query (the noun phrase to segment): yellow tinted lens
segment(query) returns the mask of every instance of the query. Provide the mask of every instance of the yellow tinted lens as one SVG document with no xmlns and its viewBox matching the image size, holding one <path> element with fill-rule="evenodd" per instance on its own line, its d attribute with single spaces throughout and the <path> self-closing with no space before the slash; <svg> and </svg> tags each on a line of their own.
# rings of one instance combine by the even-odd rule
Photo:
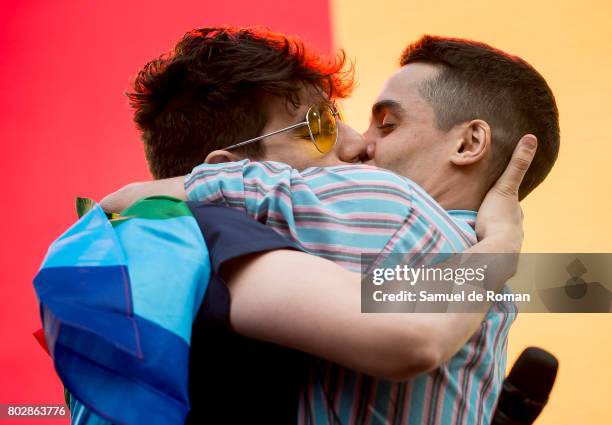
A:
<svg viewBox="0 0 612 425">
<path fill-rule="evenodd" d="M 335 117 L 330 107 L 324 104 L 323 106 L 311 108 L 307 117 L 309 128 L 314 139 L 314 144 L 321 153 L 328 153 L 333 147 L 337 138 L 337 129 Z"/>
</svg>

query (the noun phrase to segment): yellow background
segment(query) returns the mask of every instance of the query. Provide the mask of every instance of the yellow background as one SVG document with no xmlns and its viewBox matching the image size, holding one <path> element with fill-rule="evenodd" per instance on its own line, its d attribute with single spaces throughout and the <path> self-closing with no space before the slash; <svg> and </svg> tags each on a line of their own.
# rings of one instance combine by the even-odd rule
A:
<svg viewBox="0 0 612 425">
<path fill-rule="evenodd" d="M 461 37 L 485 42 L 527 60 L 545 77 L 555 94 L 561 117 L 561 147 L 559 159 L 547 180 L 522 203 L 526 215 L 524 252 L 612 252 L 612 105 L 612 1 L 554 2 L 464 0 L 460 2 L 447 0 L 397 1 L 332 0 L 332 26 L 335 30 L 335 46 L 344 48 L 356 62 L 359 85 L 353 97 L 343 104 L 349 123 L 362 132 L 367 126 L 370 108 L 384 81 L 396 69 L 400 53 L 407 44 L 425 33 Z M 560 369 L 549 403 L 536 423 L 544 425 L 612 424 L 612 315 L 582 315 L 524 314 L 517 319 L 510 333 L 508 363 L 510 367 L 525 347 L 535 345 L 549 350 L 560 359 Z"/>
</svg>

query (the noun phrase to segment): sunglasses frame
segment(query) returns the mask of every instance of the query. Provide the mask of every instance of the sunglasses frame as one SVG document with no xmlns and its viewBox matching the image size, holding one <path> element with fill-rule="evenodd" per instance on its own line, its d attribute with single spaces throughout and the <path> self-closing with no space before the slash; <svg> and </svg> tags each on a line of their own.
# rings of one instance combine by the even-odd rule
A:
<svg viewBox="0 0 612 425">
<path fill-rule="evenodd" d="M 314 108 L 319 108 L 323 105 L 311 106 L 306 113 L 305 121 L 289 126 L 285 128 L 268 133 L 242 142 L 228 146 L 229 147 L 223 148 L 228 151 L 242 147 L 246 145 L 260 141 L 266 138 L 277 134 L 295 129 L 300 127 L 307 126 L 311 141 L 317 150 L 318 151 L 323 154 L 327 153 L 332 150 L 337 142 L 338 136 L 338 120 L 342 121 L 341 114 L 337 108 L 335 102 L 330 103 L 332 104 L 326 104 L 325 107 L 329 108 L 336 122 L 335 139 L 329 151 L 325 152 L 322 151 L 317 144 L 308 121 L 308 116 Z"/>
</svg>

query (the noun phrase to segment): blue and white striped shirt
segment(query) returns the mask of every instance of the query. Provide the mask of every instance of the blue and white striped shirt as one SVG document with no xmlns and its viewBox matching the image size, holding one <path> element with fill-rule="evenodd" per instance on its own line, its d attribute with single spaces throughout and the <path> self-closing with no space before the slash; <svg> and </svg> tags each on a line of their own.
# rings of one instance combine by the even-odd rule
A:
<svg viewBox="0 0 612 425">
<path fill-rule="evenodd" d="M 309 252 L 331 260 L 353 271 L 360 271 L 361 254 L 407 253 L 416 255 L 424 252 L 442 254 L 428 258 L 430 262 L 438 262 L 451 253 L 460 252 L 476 242 L 474 228 L 475 213 L 471 211 L 446 211 L 416 183 L 389 171 L 366 165 L 358 165 L 312 168 L 299 172 L 283 163 L 239 161 L 240 162 L 197 166 L 185 180 L 185 186 L 190 200 L 205 201 L 237 208 L 302 245 Z M 300 396 L 299 424 L 488 424 L 504 377 L 508 331 L 515 316 L 514 306 L 496 303 L 488 313 L 480 328 L 450 361 L 433 371 L 406 382 L 396 383 L 370 377 L 325 361 L 313 359 L 308 384 Z"/>
</svg>

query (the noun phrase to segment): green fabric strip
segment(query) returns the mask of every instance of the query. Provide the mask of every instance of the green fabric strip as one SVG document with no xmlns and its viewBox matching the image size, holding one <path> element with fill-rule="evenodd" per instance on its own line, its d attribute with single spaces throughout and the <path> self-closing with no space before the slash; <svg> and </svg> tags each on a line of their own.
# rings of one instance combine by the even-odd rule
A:
<svg viewBox="0 0 612 425">
<path fill-rule="evenodd" d="M 184 201 L 177 198 L 162 195 L 144 198 L 138 201 L 123 211 L 119 214 L 111 213 L 106 214 L 114 228 L 132 218 L 141 218 L 153 220 L 160 220 L 174 218 L 184 216 L 192 216 L 191 212 Z M 81 217 L 92 209 L 97 203 L 91 199 L 78 197 L 76 199 L 76 207 L 78 216 Z"/>
<path fill-rule="evenodd" d="M 121 212 L 120 216 L 112 220 L 113 226 L 118 225 L 131 218 L 140 218 L 154 220 L 160 220 L 174 218 L 184 216 L 193 216 L 185 202 L 176 198 L 167 196 L 152 196 L 140 200 Z"/>
</svg>

